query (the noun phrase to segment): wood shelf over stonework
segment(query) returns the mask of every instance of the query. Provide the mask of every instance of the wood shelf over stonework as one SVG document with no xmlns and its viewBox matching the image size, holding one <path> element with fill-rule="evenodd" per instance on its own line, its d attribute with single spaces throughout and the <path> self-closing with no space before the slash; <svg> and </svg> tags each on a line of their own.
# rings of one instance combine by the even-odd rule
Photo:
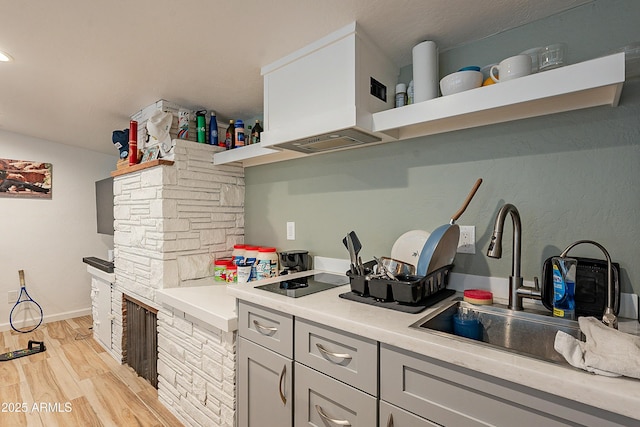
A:
<svg viewBox="0 0 640 427">
<path fill-rule="evenodd" d="M 114 171 L 112 171 L 110 175 L 113 177 L 124 175 L 130 173 L 137 172 L 141 170 L 163 165 L 170 166 L 174 164 L 174 161 L 165 160 L 159 159 L 149 161 L 147 162 L 141 163 Z"/>
</svg>

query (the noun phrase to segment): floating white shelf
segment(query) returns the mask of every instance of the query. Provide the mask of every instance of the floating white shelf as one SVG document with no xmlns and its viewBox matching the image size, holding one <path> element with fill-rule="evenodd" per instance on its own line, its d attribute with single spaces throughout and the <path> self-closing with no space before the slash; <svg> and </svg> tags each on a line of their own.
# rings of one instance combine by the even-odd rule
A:
<svg viewBox="0 0 640 427">
<path fill-rule="evenodd" d="M 373 114 L 374 131 L 387 133 L 393 131 L 399 140 L 504 122 L 604 105 L 617 106 L 625 78 L 625 58 L 623 53 L 612 55 L 537 73 L 509 81 L 475 89 Z"/>
<path fill-rule="evenodd" d="M 373 131 L 385 133 L 400 140 L 533 117 L 599 106 L 617 106 L 625 79 L 625 53 L 611 55 L 534 74 L 509 81 L 471 90 L 373 114 Z M 258 144 L 214 154 L 214 164 L 222 164 L 241 160 L 245 167 L 263 164 L 305 156 L 304 154 L 286 150 L 281 151 L 262 147 Z"/>
</svg>

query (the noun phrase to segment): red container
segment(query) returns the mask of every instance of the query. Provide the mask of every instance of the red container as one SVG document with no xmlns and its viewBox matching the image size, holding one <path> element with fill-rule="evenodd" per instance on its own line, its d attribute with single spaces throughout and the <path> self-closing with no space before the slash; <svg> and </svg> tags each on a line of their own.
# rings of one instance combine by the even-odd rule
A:
<svg viewBox="0 0 640 427">
<path fill-rule="evenodd" d="M 134 165 L 138 163 L 137 154 L 137 143 L 138 125 L 138 121 L 131 120 L 129 130 L 129 165 Z"/>
</svg>

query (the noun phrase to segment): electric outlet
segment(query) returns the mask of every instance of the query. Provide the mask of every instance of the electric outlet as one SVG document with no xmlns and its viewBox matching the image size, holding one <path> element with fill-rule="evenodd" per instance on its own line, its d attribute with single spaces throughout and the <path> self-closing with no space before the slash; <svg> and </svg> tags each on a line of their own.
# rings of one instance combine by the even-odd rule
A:
<svg viewBox="0 0 640 427">
<path fill-rule="evenodd" d="M 16 303 L 18 296 L 18 291 L 16 290 L 14 291 L 9 291 L 8 294 L 8 302 L 9 304 L 13 304 Z"/>
<path fill-rule="evenodd" d="M 475 241 L 475 226 L 459 226 L 460 230 L 460 235 L 457 249 L 457 253 L 476 254 Z"/>
<path fill-rule="evenodd" d="M 286 225 L 286 234 L 287 240 L 295 240 L 295 222 L 287 222 Z"/>
</svg>

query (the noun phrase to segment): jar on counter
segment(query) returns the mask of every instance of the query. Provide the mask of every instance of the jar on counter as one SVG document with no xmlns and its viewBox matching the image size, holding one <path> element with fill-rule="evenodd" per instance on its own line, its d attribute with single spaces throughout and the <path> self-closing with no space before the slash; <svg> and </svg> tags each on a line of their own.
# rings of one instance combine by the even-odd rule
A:
<svg viewBox="0 0 640 427">
<path fill-rule="evenodd" d="M 252 267 L 251 275 L 249 280 L 251 281 L 256 280 L 256 263 L 259 251 L 259 246 L 245 246 L 245 255 L 244 264 L 247 265 L 251 265 Z"/>
<path fill-rule="evenodd" d="M 277 275 L 278 269 L 278 257 L 275 247 L 260 247 L 258 250 L 258 255 L 256 265 L 256 279 L 259 280 L 274 277 Z"/>
<path fill-rule="evenodd" d="M 226 282 L 229 283 L 237 283 L 237 266 L 232 264 L 227 265 L 226 274 Z"/>
<path fill-rule="evenodd" d="M 245 258 L 245 251 L 246 245 L 242 244 L 235 244 L 232 253 L 232 261 L 234 265 L 244 264 Z"/>
<path fill-rule="evenodd" d="M 226 282 L 226 272 L 227 268 L 231 261 L 227 259 L 218 259 L 214 261 L 214 282 Z"/>
</svg>

